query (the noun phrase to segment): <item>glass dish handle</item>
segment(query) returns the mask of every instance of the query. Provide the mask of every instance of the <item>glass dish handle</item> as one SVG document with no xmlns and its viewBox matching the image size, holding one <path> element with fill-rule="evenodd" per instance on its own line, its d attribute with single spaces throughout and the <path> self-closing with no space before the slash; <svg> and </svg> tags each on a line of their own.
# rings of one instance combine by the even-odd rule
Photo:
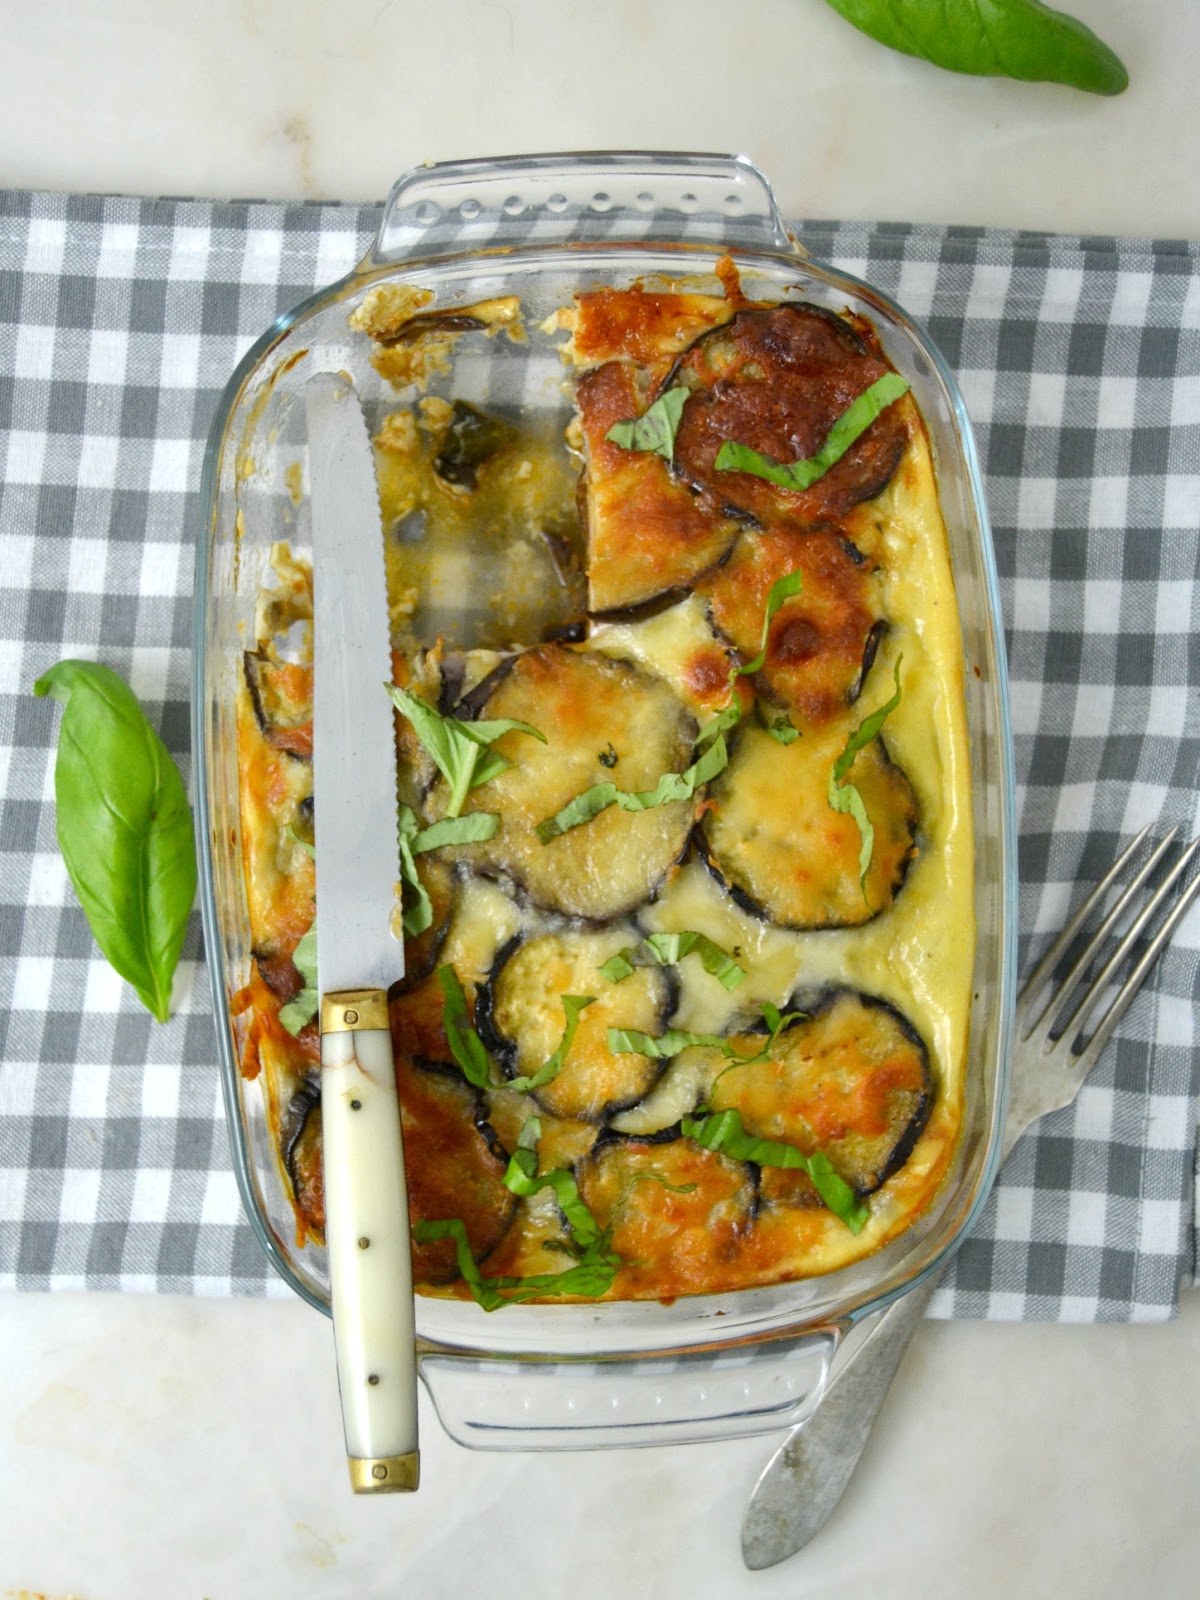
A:
<svg viewBox="0 0 1200 1600">
<path fill-rule="evenodd" d="M 831 1326 L 797 1338 L 715 1355 L 694 1355 L 594 1363 L 509 1363 L 438 1354 L 421 1356 L 420 1371 L 446 1433 L 468 1448 L 490 1450 L 571 1450 L 700 1442 L 779 1431 L 804 1420 L 819 1403 L 841 1330 Z"/>
<path fill-rule="evenodd" d="M 364 272 L 406 261 L 429 261 L 490 249 L 612 242 L 623 247 L 639 242 L 728 247 L 791 255 L 796 252 L 767 179 L 751 161 L 741 156 L 634 152 L 603 152 L 460 161 L 413 168 L 399 178 L 388 197 L 377 236 L 361 267 Z"/>
</svg>

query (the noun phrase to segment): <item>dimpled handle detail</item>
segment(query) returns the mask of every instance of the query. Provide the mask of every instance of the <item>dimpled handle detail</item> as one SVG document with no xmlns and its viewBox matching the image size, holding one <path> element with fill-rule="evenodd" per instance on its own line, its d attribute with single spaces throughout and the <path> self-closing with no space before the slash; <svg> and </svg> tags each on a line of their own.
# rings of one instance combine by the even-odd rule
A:
<svg viewBox="0 0 1200 1600">
<path fill-rule="evenodd" d="M 480 250 L 610 242 L 622 244 L 645 241 L 752 249 L 774 253 L 794 251 L 767 178 L 746 157 L 640 152 L 599 152 L 443 163 L 409 170 L 392 187 L 375 242 L 363 264 L 364 271 L 405 261 L 443 259 Z"/>
</svg>

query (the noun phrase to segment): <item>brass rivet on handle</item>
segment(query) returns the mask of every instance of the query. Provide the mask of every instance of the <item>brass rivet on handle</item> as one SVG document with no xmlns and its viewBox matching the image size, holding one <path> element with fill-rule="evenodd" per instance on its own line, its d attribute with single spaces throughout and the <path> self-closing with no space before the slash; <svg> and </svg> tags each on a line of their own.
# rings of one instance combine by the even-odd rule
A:
<svg viewBox="0 0 1200 1600">
<path fill-rule="evenodd" d="M 387 1477 L 387 1467 L 381 1463 L 379 1463 L 372 1467 L 372 1477 L 377 1480 L 381 1480 Z"/>
<path fill-rule="evenodd" d="M 351 1026 L 357 1024 L 359 1017 L 357 1010 L 349 1009 L 345 1011 L 344 1016 L 346 1023 Z"/>
<path fill-rule="evenodd" d="M 358 1247 L 363 1250 L 369 1248 L 370 1241 L 367 1236 L 363 1236 L 358 1239 Z"/>
</svg>

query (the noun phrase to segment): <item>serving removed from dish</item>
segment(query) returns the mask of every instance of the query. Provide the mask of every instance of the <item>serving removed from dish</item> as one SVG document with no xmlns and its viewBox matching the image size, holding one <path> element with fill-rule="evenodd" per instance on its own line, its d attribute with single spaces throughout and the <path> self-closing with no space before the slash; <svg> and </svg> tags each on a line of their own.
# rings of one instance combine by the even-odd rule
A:
<svg viewBox="0 0 1200 1600">
<path fill-rule="evenodd" d="M 392 396 L 374 426 L 393 632 L 391 692 L 400 765 L 395 921 L 405 934 L 405 976 L 389 994 L 419 1292 L 499 1308 L 514 1301 L 665 1300 L 775 1285 L 829 1273 L 878 1252 L 926 1211 L 956 1155 L 965 1104 L 975 931 L 971 776 L 956 595 L 928 433 L 912 394 L 865 315 L 796 298 L 766 298 L 724 257 L 712 288 L 657 278 L 587 287 L 532 330 L 517 296 L 429 311 L 419 285 L 368 290 L 350 323 Z M 300 1241 L 320 1242 L 325 1224 L 312 932 L 322 823 L 311 802 L 311 566 L 302 548 L 279 541 L 244 658 L 237 713 L 241 840 L 254 969 L 240 993 L 243 1074 L 262 1077 Z M 559 348 L 570 415 L 555 427 L 456 390 L 478 342 L 533 337 Z M 475 597 L 460 635 L 430 622 L 468 587 Z"/>
</svg>

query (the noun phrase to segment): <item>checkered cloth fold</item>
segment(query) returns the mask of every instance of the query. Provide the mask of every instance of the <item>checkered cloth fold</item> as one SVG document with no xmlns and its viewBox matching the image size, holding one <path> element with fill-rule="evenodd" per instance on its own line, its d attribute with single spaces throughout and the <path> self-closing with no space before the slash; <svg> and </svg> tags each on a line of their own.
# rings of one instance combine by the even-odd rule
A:
<svg viewBox="0 0 1200 1600">
<path fill-rule="evenodd" d="M 128 678 L 187 772 L 193 539 L 202 448 L 221 389 L 240 355 L 274 318 L 360 259 L 380 220 L 378 206 L 194 202 L 6 193 L 0 209 L 0 1285 L 29 1289 L 90 1288 L 257 1295 L 284 1293 L 241 1214 L 225 1134 L 198 917 L 188 932 L 177 1015 L 159 1027 L 96 954 L 55 847 L 52 780 L 58 710 L 29 692 L 35 678 L 62 656 L 99 657 Z M 1200 245 L 921 226 L 809 223 L 798 230 L 811 253 L 880 286 L 927 326 L 957 375 L 979 435 L 1009 636 L 1020 809 L 1022 964 L 1037 954 L 1129 835 L 1148 820 L 1196 829 L 1200 716 Z M 934 1314 L 1004 1319 L 1151 1320 L 1167 1317 L 1193 1271 L 1200 915 L 1191 915 L 1074 1107 L 1047 1119 L 1021 1142 L 934 1302 Z"/>
</svg>

